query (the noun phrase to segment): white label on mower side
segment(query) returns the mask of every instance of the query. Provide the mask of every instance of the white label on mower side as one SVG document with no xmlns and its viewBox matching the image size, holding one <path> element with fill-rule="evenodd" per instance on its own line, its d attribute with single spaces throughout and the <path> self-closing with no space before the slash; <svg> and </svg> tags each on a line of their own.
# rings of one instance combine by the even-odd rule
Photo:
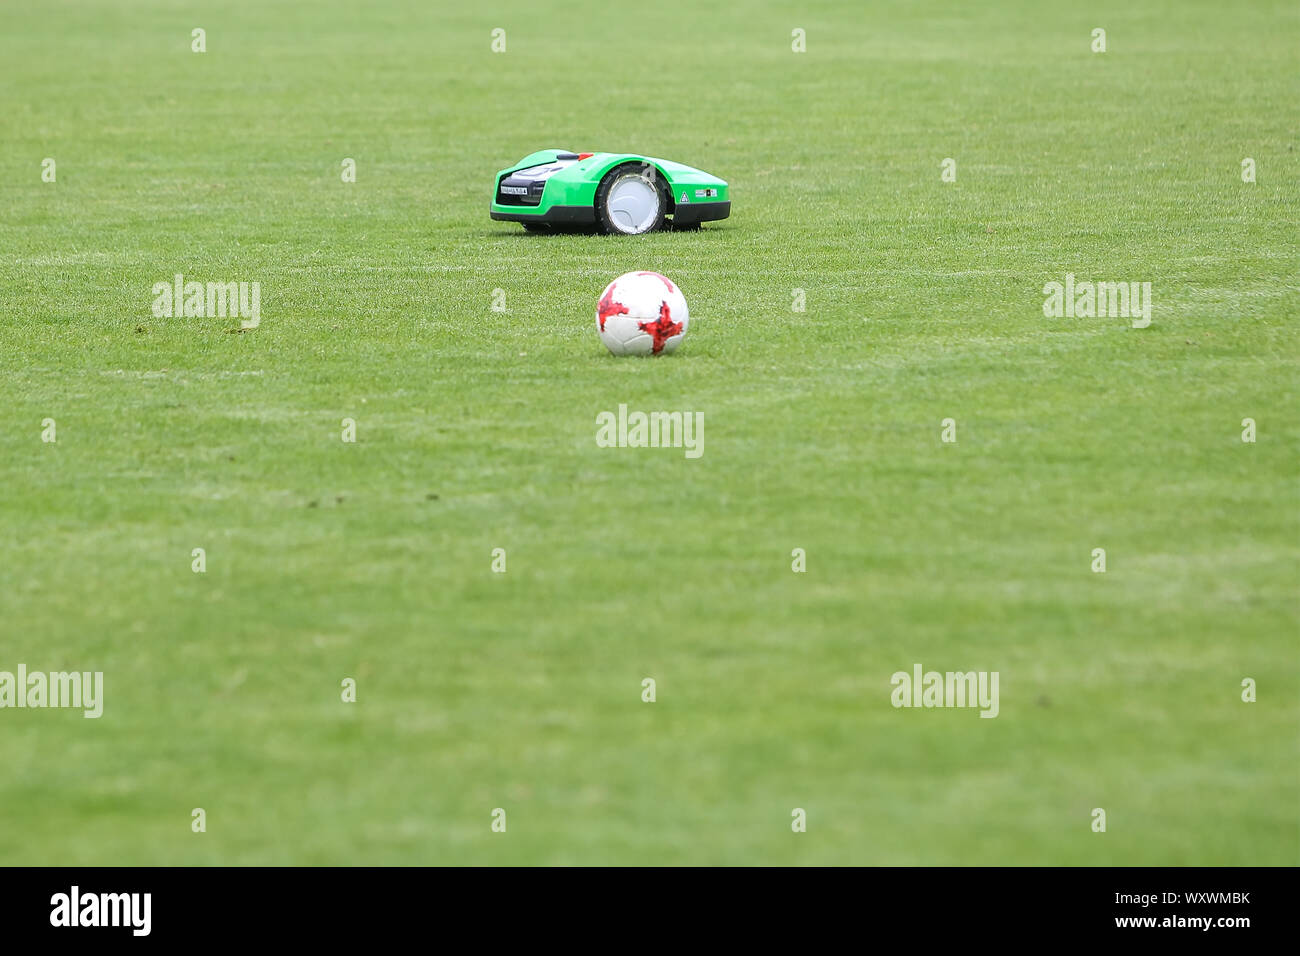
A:
<svg viewBox="0 0 1300 956">
<path fill-rule="evenodd" d="M 682 192 L 679 202 L 682 203 L 690 203 L 686 192 Z"/>
</svg>

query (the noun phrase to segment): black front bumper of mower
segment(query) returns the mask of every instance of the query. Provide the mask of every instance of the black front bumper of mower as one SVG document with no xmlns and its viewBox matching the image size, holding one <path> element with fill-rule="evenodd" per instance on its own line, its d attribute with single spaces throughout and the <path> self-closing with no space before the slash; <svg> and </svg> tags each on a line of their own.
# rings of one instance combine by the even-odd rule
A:
<svg viewBox="0 0 1300 956">
<path fill-rule="evenodd" d="M 519 211 L 501 212 L 490 207 L 490 219 L 498 221 L 508 221 L 554 225 L 568 224 L 572 225 L 585 224 L 594 224 L 596 220 L 594 208 L 590 206 L 571 206 L 555 205 L 543 213 L 529 212 L 527 206 L 519 206 Z"/>
</svg>

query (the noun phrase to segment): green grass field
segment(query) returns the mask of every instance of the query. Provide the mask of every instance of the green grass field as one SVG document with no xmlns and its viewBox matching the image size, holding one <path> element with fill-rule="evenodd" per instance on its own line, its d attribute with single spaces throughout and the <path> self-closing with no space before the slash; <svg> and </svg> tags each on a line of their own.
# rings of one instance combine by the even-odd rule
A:
<svg viewBox="0 0 1300 956">
<path fill-rule="evenodd" d="M 612 10 L 605 4 L 304 3 L 52 2 L 4 10 L 0 45 L 0 669 L 103 671 L 104 717 L 68 710 L 0 709 L 0 862 L 18 864 L 1294 864 L 1300 861 L 1300 406 L 1297 402 L 1300 304 L 1300 11 L 1288 2 L 983 3 L 746 2 L 732 13 L 679 0 Z M 635 150 L 700 166 L 731 183 L 733 216 L 693 234 L 535 236 L 486 215 L 493 174 L 534 148 Z M 613 359 L 594 335 L 595 298 L 616 274 L 660 270 L 684 288 L 693 322 L 682 350 L 659 360 Z M 152 286 L 178 272 L 193 280 L 260 282 L 261 327 L 236 335 L 237 319 L 154 317 Z M 914 666 L 1000 673 L 1000 711 L 892 708 L 890 677 Z M 705 452 L 596 447 L 595 417 L 618 408 L 704 412 Z M 1065 277 L 1152 283 L 1153 319 L 1044 317 L 1043 286 Z"/>
</svg>

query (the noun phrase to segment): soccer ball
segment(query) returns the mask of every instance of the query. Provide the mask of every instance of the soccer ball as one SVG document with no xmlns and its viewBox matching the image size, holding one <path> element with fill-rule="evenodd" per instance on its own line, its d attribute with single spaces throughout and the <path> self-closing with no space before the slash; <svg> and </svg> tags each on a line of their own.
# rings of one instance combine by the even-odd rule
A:
<svg viewBox="0 0 1300 956">
<path fill-rule="evenodd" d="M 684 338 L 689 324 L 689 315 L 686 301 L 679 288 L 665 276 L 650 270 L 622 274 L 606 287 L 597 304 L 596 315 L 597 331 L 602 341 L 613 355 L 657 355 L 673 352 Z"/>
</svg>

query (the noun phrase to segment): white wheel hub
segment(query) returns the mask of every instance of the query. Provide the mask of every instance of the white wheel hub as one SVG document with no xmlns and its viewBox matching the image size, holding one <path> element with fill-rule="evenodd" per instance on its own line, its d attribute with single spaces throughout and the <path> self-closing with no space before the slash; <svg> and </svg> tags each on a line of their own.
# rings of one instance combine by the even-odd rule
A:
<svg viewBox="0 0 1300 956">
<path fill-rule="evenodd" d="M 638 174 L 628 174 L 617 179 L 609 191 L 606 200 L 606 209 L 609 220 L 621 232 L 628 234 L 639 234 L 651 228 L 657 219 L 661 203 L 659 192 L 652 183 Z"/>
</svg>

